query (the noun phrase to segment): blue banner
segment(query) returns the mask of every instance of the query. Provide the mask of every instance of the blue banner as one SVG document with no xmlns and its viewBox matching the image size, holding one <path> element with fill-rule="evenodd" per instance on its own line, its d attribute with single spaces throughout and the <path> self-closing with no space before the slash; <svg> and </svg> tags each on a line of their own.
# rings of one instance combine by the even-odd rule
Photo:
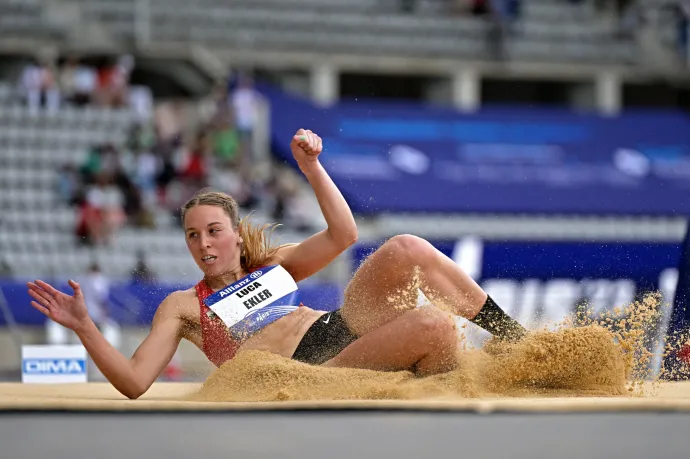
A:
<svg viewBox="0 0 690 459">
<path fill-rule="evenodd" d="M 321 108 L 268 86 L 261 86 L 271 105 L 271 127 L 274 153 L 294 165 L 289 146 L 290 138 L 300 128 L 311 129 L 324 139 L 322 162 L 357 213 L 396 212 L 477 212 L 522 213 L 690 215 L 690 120 L 679 112 L 628 113 L 616 118 L 605 118 L 547 109 L 486 109 L 470 116 L 453 110 L 412 104 L 374 101 L 342 102 L 330 108 Z"/>
</svg>

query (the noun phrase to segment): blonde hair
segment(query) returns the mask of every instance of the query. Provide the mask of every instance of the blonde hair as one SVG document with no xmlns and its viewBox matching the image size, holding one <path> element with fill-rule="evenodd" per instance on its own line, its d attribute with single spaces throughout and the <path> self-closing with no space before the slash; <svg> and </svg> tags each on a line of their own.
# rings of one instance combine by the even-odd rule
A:
<svg viewBox="0 0 690 459">
<path fill-rule="evenodd" d="M 225 193 L 205 189 L 200 191 L 181 208 L 181 215 L 183 223 L 188 211 L 196 206 L 205 205 L 221 207 L 229 217 L 232 223 L 233 229 L 238 230 L 239 235 L 243 240 L 240 257 L 241 266 L 243 270 L 248 272 L 259 267 L 266 265 L 269 261 L 283 245 L 273 245 L 270 239 L 270 234 L 279 224 L 265 224 L 257 226 L 250 222 L 250 215 L 240 220 L 239 211 L 239 206 L 233 197 Z"/>
</svg>

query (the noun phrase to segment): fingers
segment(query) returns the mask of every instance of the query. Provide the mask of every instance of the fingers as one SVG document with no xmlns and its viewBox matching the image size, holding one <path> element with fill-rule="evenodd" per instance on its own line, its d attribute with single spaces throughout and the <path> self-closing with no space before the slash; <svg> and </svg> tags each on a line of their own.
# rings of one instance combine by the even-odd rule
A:
<svg viewBox="0 0 690 459">
<path fill-rule="evenodd" d="M 299 129 L 296 133 L 293 138 L 293 142 L 294 142 L 301 147 L 304 148 L 305 144 L 307 140 L 307 132 L 303 129 Z"/>
<path fill-rule="evenodd" d="M 35 283 L 37 285 L 42 289 L 46 291 L 51 295 L 54 296 L 58 294 L 59 293 L 61 293 L 49 284 L 40 280 L 36 280 Z"/>
<path fill-rule="evenodd" d="M 321 138 L 316 134 L 310 131 L 309 130 L 310 140 L 310 151 L 317 154 L 321 152 Z"/>
<path fill-rule="evenodd" d="M 293 139 L 305 152 L 320 153 L 322 149 L 322 139 L 316 134 L 309 130 L 299 129 Z"/>
<path fill-rule="evenodd" d="M 308 146 L 306 150 L 310 152 L 314 152 L 316 145 L 315 135 L 312 131 L 308 130 L 307 132 L 308 142 Z"/>
<path fill-rule="evenodd" d="M 307 131 L 305 135 L 306 140 L 305 141 L 303 145 L 303 149 L 307 152 L 311 151 L 312 149 L 312 138 L 311 131 Z"/>
<path fill-rule="evenodd" d="M 75 294 L 75 296 L 81 296 L 82 294 L 80 286 L 78 283 L 72 280 L 69 280 L 68 282 L 70 286 L 73 290 Z"/>
<path fill-rule="evenodd" d="M 50 311 L 46 308 L 40 304 L 34 301 L 31 301 L 30 303 L 32 307 L 33 307 L 40 312 L 49 317 L 50 315 Z"/>
<path fill-rule="evenodd" d="M 42 289 L 33 283 L 29 282 L 27 284 L 29 288 L 28 292 L 31 296 L 39 301 L 39 302 L 44 301 L 49 302 L 53 297 L 46 291 Z"/>
<path fill-rule="evenodd" d="M 310 131 L 302 129 L 299 129 L 296 134 L 294 138 L 299 147 L 306 151 L 310 150 L 309 149 L 310 141 Z"/>
</svg>

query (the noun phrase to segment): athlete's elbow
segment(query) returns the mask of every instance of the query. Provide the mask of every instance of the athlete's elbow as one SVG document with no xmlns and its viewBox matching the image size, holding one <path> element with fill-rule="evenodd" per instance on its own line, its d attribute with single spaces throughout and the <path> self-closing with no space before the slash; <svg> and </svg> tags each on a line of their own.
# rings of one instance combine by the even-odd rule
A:
<svg viewBox="0 0 690 459">
<path fill-rule="evenodd" d="M 356 243 L 358 239 L 358 231 L 356 227 L 351 231 L 349 239 L 347 241 L 347 246 L 348 248 Z"/>
<path fill-rule="evenodd" d="M 145 392 L 146 391 L 133 390 L 131 391 L 122 391 L 123 395 L 129 399 L 132 400 L 136 400 L 142 396 Z"/>
<path fill-rule="evenodd" d="M 125 387 L 119 389 L 122 394 L 126 397 L 131 400 L 135 400 L 141 397 L 148 389 L 148 388 L 141 385 L 136 384 L 131 386 Z"/>
<path fill-rule="evenodd" d="M 349 230 L 344 232 L 337 238 L 336 242 L 339 248 L 343 251 L 347 249 L 356 243 L 358 239 L 358 232 L 355 226 L 355 228 Z"/>
</svg>

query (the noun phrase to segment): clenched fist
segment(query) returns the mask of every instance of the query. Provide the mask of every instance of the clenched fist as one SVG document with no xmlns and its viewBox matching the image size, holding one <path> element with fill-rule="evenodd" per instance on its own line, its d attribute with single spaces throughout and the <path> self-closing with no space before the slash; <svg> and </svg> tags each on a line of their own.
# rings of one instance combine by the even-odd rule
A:
<svg viewBox="0 0 690 459">
<path fill-rule="evenodd" d="M 316 162 L 318 157 L 322 150 L 322 139 L 310 130 L 299 129 L 295 135 L 294 135 L 290 146 L 294 157 L 300 167 L 307 166 L 311 163 Z"/>
</svg>

